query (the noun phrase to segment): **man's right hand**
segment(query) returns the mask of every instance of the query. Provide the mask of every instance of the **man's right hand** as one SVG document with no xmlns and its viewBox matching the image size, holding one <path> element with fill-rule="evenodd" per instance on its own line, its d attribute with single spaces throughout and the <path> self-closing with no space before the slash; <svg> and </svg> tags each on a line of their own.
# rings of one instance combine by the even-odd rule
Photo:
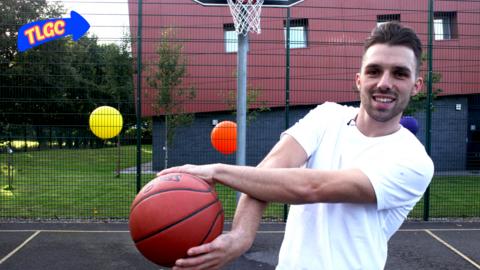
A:
<svg viewBox="0 0 480 270">
<path fill-rule="evenodd" d="M 175 266 L 171 269 L 175 270 L 206 269 L 220 269 L 227 264 L 240 256 L 249 249 L 253 242 L 253 239 L 249 239 L 245 236 L 238 232 L 231 231 L 217 237 L 214 241 L 203 245 L 191 248 L 188 251 L 189 257 L 180 259 L 177 260 Z"/>
</svg>

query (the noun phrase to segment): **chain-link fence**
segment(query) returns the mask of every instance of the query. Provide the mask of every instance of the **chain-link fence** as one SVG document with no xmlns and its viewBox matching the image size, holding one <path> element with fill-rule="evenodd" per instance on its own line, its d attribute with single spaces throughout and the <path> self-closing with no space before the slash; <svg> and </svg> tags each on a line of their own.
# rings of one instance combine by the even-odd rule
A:
<svg viewBox="0 0 480 270">
<path fill-rule="evenodd" d="M 238 38 L 227 6 L 204 7 L 190 0 L 98 1 L 3 1 L 0 5 L 0 60 L 0 218 L 126 219 L 135 193 L 162 168 L 187 163 L 200 164 L 216 162 L 235 164 L 235 154 L 225 155 L 214 149 L 210 141 L 210 133 L 216 124 L 225 120 L 235 121 Z M 354 80 L 360 66 L 363 41 L 375 25 L 388 21 L 399 21 L 417 31 L 424 45 L 424 61 L 421 73 L 432 84 L 411 102 L 407 113 L 417 119 L 419 127 L 416 135 L 431 154 L 436 170 L 430 189 L 411 213 L 410 218 L 468 218 L 480 216 L 480 78 L 480 1 L 317 1 L 305 1 L 289 9 L 263 7 L 260 35 L 250 34 L 248 41 L 247 92 L 248 107 L 246 163 L 253 166 L 259 163 L 279 138 L 280 134 L 318 104 L 329 101 L 356 105 L 359 99 Z M 32 21 L 69 16 L 63 4 L 85 17 L 91 24 L 90 33 L 75 42 L 69 36 L 49 42 L 24 52 L 18 52 L 16 40 L 19 28 Z M 114 107 L 122 114 L 124 125 L 120 134 L 110 139 L 98 139 L 89 128 L 89 116 L 94 109 L 104 105 Z M 235 208 L 236 192 L 220 185 L 217 189 L 228 218 L 232 218 Z M 273 203 L 265 212 L 265 220 L 284 220 L 288 207 Z M 429 107 L 429 91 L 433 99 Z"/>
</svg>

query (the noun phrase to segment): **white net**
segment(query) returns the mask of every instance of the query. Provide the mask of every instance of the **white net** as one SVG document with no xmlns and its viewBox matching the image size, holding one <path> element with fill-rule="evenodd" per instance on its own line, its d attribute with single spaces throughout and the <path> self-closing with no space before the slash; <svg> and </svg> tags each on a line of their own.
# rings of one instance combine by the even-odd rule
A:
<svg viewBox="0 0 480 270">
<path fill-rule="evenodd" d="M 261 8 L 264 0 L 227 0 L 230 8 L 231 13 L 234 19 L 235 31 L 239 34 L 247 35 L 249 31 L 251 32 L 261 33 L 260 24 L 260 20 Z"/>
</svg>

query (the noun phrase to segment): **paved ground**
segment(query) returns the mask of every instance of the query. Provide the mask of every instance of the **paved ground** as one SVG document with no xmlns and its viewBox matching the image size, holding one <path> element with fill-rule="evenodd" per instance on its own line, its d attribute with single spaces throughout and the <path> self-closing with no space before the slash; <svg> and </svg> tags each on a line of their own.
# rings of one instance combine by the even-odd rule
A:
<svg viewBox="0 0 480 270">
<path fill-rule="evenodd" d="M 69 270 L 84 269 L 92 270 L 99 269 L 105 270 L 112 269 L 163 269 L 146 260 L 136 249 L 131 240 L 128 230 L 127 224 L 111 223 L 0 223 L 0 269 L 14 270 L 27 269 Z M 457 222 L 441 223 L 407 222 L 392 238 L 389 244 L 389 256 L 385 270 L 409 270 L 413 269 L 432 270 L 446 269 L 457 270 L 480 269 L 480 222 L 461 223 Z M 226 270 L 235 269 L 274 269 L 276 264 L 278 251 L 283 235 L 284 224 L 263 224 L 254 244 L 250 251 L 228 266 Z"/>
</svg>

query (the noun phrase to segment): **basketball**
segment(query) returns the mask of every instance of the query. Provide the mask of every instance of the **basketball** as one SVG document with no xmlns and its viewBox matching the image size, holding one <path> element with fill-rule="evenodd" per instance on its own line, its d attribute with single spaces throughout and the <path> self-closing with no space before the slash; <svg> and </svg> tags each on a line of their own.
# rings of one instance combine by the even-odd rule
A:
<svg viewBox="0 0 480 270">
<path fill-rule="evenodd" d="M 187 252 L 189 248 L 210 242 L 223 232 L 224 212 L 216 193 L 205 181 L 192 175 L 181 173 L 172 173 L 155 178 L 142 188 L 133 201 L 130 209 L 129 228 L 132 239 L 140 253 L 152 262 L 161 266 L 172 267 L 177 259 L 188 257 Z"/>
<path fill-rule="evenodd" d="M 212 130 L 211 135 L 211 142 L 214 148 L 221 153 L 226 155 L 234 153 L 236 150 L 237 130 L 237 126 L 235 122 L 229 121 L 222 121 L 215 126 Z"/>
</svg>

